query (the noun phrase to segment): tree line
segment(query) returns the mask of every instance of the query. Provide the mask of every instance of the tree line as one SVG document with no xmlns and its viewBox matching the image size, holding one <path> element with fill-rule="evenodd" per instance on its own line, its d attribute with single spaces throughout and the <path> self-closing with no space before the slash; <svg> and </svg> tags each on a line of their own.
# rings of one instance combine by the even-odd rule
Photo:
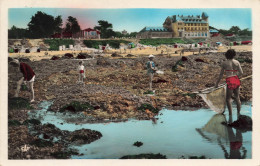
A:
<svg viewBox="0 0 260 166">
<path fill-rule="evenodd" d="M 82 29 L 81 28 L 76 18 L 71 16 L 70 15 L 67 19 L 64 27 L 62 27 L 63 25 L 61 16 L 54 17 L 43 12 L 39 11 L 33 16 L 32 15 L 30 22 L 27 24 L 28 28 L 19 28 L 13 25 L 9 30 L 8 28 L 8 38 L 11 39 L 33 38 L 50 38 L 52 34 L 66 32 L 72 33 L 76 33 L 78 32 Z M 98 25 L 94 27 L 95 30 L 99 30 L 101 33 L 101 38 L 122 37 L 135 37 L 137 33 L 137 32 L 132 33 L 128 34 L 125 35 L 120 32 L 115 32 L 113 29 L 113 25 L 110 23 L 104 20 L 98 20 Z"/>
<path fill-rule="evenodd" d="M 220 29 L 214 28 L 216 27 L 209 26 L 210 29 L 214 29 L 220 31 L 218 32 L 224 35 L 233 34 L 240 36 L 252 36 L 252 31 L 251 31 L 247 28 L 242 30 L 237 26 L 233 26 L 228 30 Z"/>
</svg>

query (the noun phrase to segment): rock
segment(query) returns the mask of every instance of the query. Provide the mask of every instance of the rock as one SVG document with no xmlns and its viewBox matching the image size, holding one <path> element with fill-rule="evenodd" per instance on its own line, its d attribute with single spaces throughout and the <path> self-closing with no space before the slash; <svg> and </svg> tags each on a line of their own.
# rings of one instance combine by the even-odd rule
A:
<svg viewBox="0 0 260 166">
<path fill-rule="evenodd" d="M 166 156 L 159 153 L 157 154 L 149 153 L 147 154 L 132 155 L 130 155 L 124 156 L 119 159 L 167 159 Z"/>
<path fill-rule="evenodd" d="M 205 61 L 199 58 L 198 58 L 194 60 L 197 62 L 203 62 Z"/>
<path fill-rule="evenodd" d="M 116 53 L 114 53 L 110 56 L 115 57 L 123 57 L 123 56 Z"/>
<path fill-rule="evenodd" d="M 85 53 L 79 53 L 77 57 L 77 59 L 81 59 L 94 58 L 92 56 Z"/>
<path fill-rule="evenodd" d="M 52 60 L 56 60 L 60 59 L 60 57 L 56 56 L 54 56 L 50 59 Z"/>
<path fill-rule="evenodd" d="M 138 141 L 134 143 L 133 146 L 135 146 L 139 147 L 143 145 L 143 143 Z"/>
<path fill-rule="evenodd" d="M 69 53 L 67 53 L 62 57 L 66 58 L 70 58 L 68 59 L 73 58 L 73 54 Z"/>
<path fill-rule="evenodd" d="M 181 61 L 187 61 L 189 59 L 187 57 L 183 56 L 182 55 Z"/>
<path fill-rule="evenodd" d="M 21 97 L 9 97 L 8 100 L 8 109 L 20 109 L 18 110 L 23 109 L 31 109 L 32 107 L 30 105 L 29 100 Z"/>
<path fill-rule="evenodd" d="M 107 59 L 103 58 L 98 58 L 97 63 L 97 65 L 106 66 L 111 64 Z"/>
<path fill-rule="evenodd" d="M 18 60 L 21 62 L 30 62 L 32 61 L 28 58 L 19 58 Z"/>
<path fill-rule="evenodd" d="M 135 56 L 131 54 L 127 54 L 126 58 L 127 57 L 133 57 Z"/>
<path fill-rule="evenodd" d="M 243 131 L 252 131 L 252 118 L 248 116 L 244 115 L 240 115 L 238 119 L 239 120 L 237 120 L 230 124 L 228 125 L 230 126 Z"/>
</svg>

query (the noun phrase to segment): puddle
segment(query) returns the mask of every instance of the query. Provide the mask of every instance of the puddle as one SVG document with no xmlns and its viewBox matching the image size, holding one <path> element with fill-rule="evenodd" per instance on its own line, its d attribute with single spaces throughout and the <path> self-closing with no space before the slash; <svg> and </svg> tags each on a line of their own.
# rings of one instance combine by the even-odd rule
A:
<svg viewBox="0 0 260 166">
<path fill-rule="evenodd" d="M 235 129 L 228 128 L 221 124 L 221 122 L 226 121 L 226 116 L 228 119 L 228 110 L 222 115 L 216 115 L 216 113 L 208 109 L 202 109 L 194 111 L 189 111 L 171 110 L 163 109 L 156 118 L 158 118 L 158 121 L 137 120 L 131 119 L 125 122 L 89 123 L 82 123 L 81 121 L 85 118 L 83 114 L 78 114 L 79 124 L 68 123 L 70 118 L 75 119 L 75 115 L 68 113 L 64 114 L 47 111 L 47 109 L 51 104 L 51 102 L 43 102 L 40 106 L 42 110 L 33 111 L 28 115 L 32 118 L 40 119 L 43 124 L 50 123 L 62 130 L 74 131 L 85 128 L 86 129 L 96 130 L 102 133 L 103 137 L 98 140 L 86 145 L 76 146 L 70 147 L 78 149 L 82 156 L 72 156 L 73 159 L 115 159 L 120 158 L 126 155 L 134 155 L 144 153 L 160 153 L 164 155 L 169 159 L 177 159 L 182 157 L 189 158 L 189 156 L 204 156 L 207 158 L 215 159 L 236 158 L 252 158 L 251 150 L 252 140 L 252 131 L 242 133 Z M 251 117 L 252 113 L 251 112 L 252 108 L 250 102 L 242 104 L 241 114 L 246 115 Z M 143 146 L 137 147 L 132 145 L 137 141 L 142 142 Z M 233 107 L 233 120 L 237 120 L 236 116 L 235 105 Z"/>
</svg>

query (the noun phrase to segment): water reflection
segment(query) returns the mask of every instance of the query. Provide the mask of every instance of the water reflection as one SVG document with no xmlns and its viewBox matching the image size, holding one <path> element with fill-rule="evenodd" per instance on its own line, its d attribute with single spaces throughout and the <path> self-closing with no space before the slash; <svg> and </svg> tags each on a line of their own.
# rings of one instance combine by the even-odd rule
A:
<svg viewBox="0 0 260 166">
<path fill-rule="evenodd" d="M 203 128 L 195 130 L 206 140 L 211 143 L 217 143 L 224 153 L 224 157 L 227 159 L 245 159 L 246 157 L 247 151 L 245 147 L 243 145 L 243 139 L 241 130 L 237 129 L 233 129 L 233 128 L 226 125 L 227 123 L 226 116 L 222 114 L 216 114 L 205 124 Z M 232 123 L 232 117 L 229 118 L 229 123 Z M 227 149 L 229 146 L 229 152 Z"/>
</svg>

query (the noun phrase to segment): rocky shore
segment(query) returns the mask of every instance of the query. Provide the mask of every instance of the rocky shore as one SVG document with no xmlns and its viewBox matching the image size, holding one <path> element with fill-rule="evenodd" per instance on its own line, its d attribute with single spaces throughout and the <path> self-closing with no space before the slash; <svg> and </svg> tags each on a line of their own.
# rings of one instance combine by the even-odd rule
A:
<svg viewBox="0 0 260 166">
<path fill-rule="evenodd" d="M 9 158 L 14 159 L 45 158 L 68 158 L 72 154 L 78 153 L 68 148 L 67 143 L 85 144 L 100 138 L 103 135 L 97 131 L 86 130 L 72 132 L 62 131 L 51 125 L 43 125 L 36 120 L 28 119 L 28 111 L 37 108 L 40 101 L 54 101 L 48 111 L 60 112 L 69 111 L 75 113 L 82 113 L 87 117 L 91 117 L 98 121 L 106 119 L 113 120 L 121 120 L 130 118 L 143 119 L 151 119 L 157 114 L 159 110 L 165 107 L 184 110 L 187 109 L 198 109 L 203 107 L 207 107 L 203 100 L 192 92 L 209 87 L 214 86 L 220 71 L 220 65 L 225 59 L 223 53 L 204 53 L 183 57 L 177 56 L 173 57 L 158 55 L 154 60 L 160 70 L 164 71 L 164 75 L 156 74 L 153 81 L 153 87 L 155 90 L 155 95 L 151 96 L 143 94 L 148 90 L 148 79 L 145 66 L 148 58 L 143 56 L 127 58 L 120 57 L 116 58 L 106 58 L 100 57 L 83 60 L 86 68 L 86 79 L 84 84 L 77 83 L 78 75 L 76 70 L 78 65 L 79 60 L 75 56 L 72 58 L 62 58 L 55 60 L 51 60 L 45 59 L 37 61 L 32 61 L 27 58 L 19 59 L 30 65 L 36 73 L 36 77 L 34 86 L 36 102 L 32 104 L 27 103 L 30 95 L 29 91 L 21 91 L 19 99 L 12 98 L 16 87 L 16 83 L 22 76 L 17 70 L 10 66 L 8 69 L 8 91 L 9 101 L 16 101 L 21 100 L 25 101 L 24 107 L 14 108 L 9 107 L 14 104 L 9 102 L 8 120 L 9 124 L 8 128 L 9 134 Z M 244 73 L 242 78 L 252 74 L 252 52 L 238 52 L 236 58 L 240 61 Z M 242 81 L 240 97 L 242 101 L 250 101 L 252 98 L 252 79 L 250 78 Z M 60 138 L 61 141 L 53 142 L 54 137 Z M 28 153 L 22 149 L 26 149 L 26 147 L 31 149 Z M 34 134 L 30 133 L 33 128 Z M 40 137 L 48 138 L 42 140 Z M 224 77 L 221 82 L 225 81 Z"/>
</svg>

